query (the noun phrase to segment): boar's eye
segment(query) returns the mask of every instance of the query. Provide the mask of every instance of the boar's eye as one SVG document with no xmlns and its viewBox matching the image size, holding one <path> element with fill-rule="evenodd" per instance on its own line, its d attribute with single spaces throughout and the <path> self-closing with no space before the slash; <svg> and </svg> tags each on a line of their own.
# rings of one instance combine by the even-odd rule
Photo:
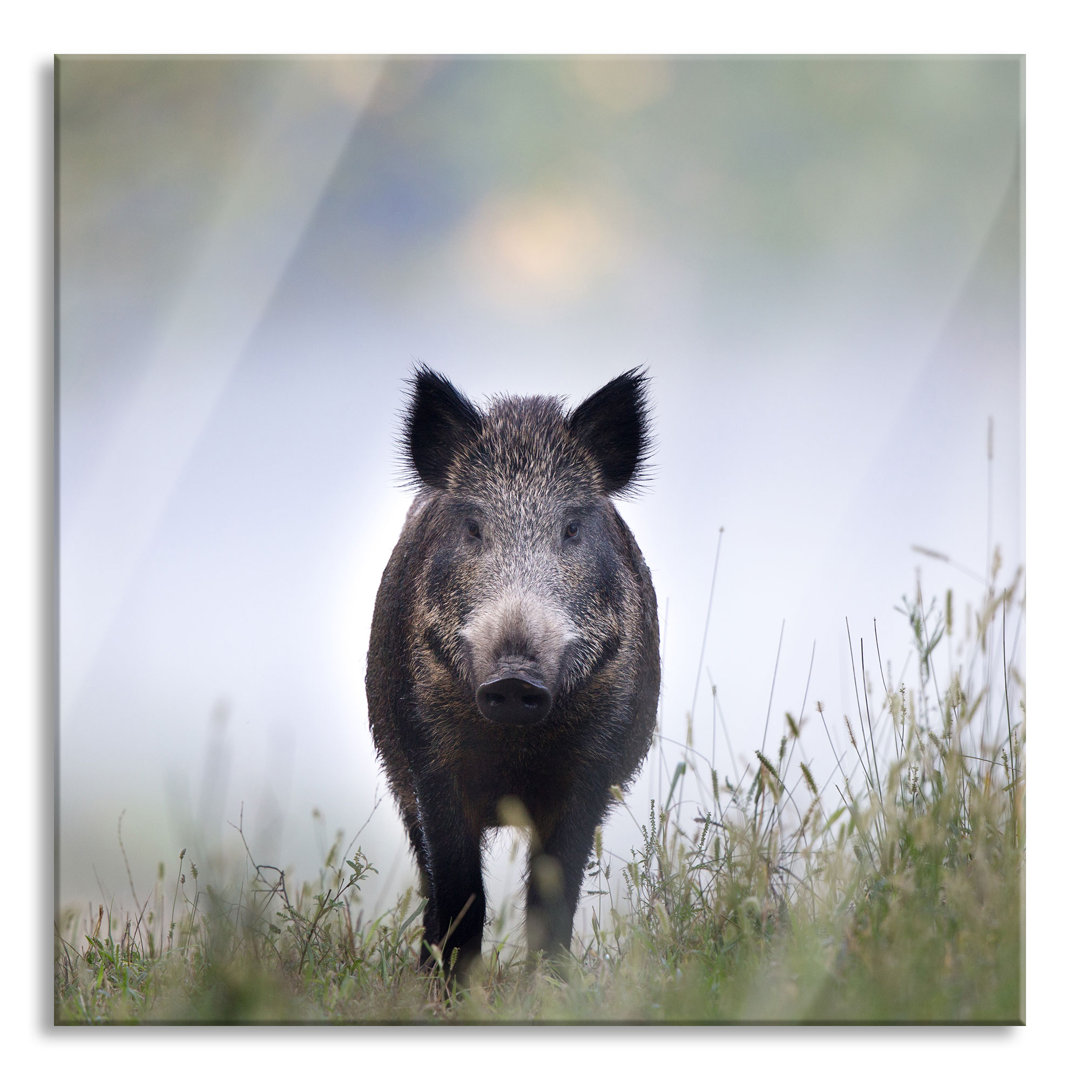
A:
<svg viewBox="0 0 1080 1080">
<path fill-rule="evenodd" d="M 563 535 L 563 540 L 576 540 L 579 536 L 581 527 L 579 521 L 571 521 L 565 527 Z"/>
<path fill-rule="evenodd" d="M 472 519 L 467 519 L 465 523 L 467 533 L 470 538 L 478 540 L 481 538 L 481 531 L 479 523 Z"/>
</svg>

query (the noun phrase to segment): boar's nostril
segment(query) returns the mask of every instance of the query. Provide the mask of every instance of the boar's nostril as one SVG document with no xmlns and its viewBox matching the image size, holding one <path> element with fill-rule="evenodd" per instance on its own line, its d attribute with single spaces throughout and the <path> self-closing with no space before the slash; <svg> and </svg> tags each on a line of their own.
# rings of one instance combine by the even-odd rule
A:
<svg viewBox="0 0 1080 1080">
<path fill-rule="evenodd" d="M 503 676 L 484 683 L 477 689 L 476 700 L 481 713 L 488 720 L 513 724 L 528 724 L 544 720 L 550 711 L 552 700 L 550 692 L 542 683 L 525 676 Z"/>
</svg>

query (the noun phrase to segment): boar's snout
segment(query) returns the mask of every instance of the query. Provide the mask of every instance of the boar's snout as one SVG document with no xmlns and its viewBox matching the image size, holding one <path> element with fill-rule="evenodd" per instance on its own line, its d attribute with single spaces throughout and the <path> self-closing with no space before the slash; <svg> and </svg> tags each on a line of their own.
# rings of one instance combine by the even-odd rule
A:
<svg viewBox="0 0 1080 1080">
<path fill-rule="evenodd" d="M 565 659 L 566 650 L 579 634 L 559 606 L 541 595 L 513 584 L 500 590 L 495 600 L 479 605 L 460 632 L 467 647 L 477 707 L 486 719 L 504 724 L 525 725 L 538 723 L 549 717 Z"/>
<path fill-rule="evenodd" d="M 490 721 L 521 725 L 537 723 L 545 719 L 551 710 L 552 694 L 538 676 L 525 670 L 511 671 L 504 670 L 478 687 L 476 697 L 478 707 L 482 715 Z"/>
</svg>

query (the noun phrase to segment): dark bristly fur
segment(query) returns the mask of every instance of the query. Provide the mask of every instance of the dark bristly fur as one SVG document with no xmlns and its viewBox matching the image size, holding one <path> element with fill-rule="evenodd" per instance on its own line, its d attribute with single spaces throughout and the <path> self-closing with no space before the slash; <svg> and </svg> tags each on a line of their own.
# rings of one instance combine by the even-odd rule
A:
<svg viewBox="0 0 1080 1080">
<path fill-rule="evenodd" d="M 448 960 L 457 949 L 459 972 L 479 956 L 485 912 L 481 859 L 481 836 L 514 808 L 532 823 L 526 922 L 529 949 L 559 952 L 570 946 L 572 921 L 594 832 L 611 803 L 611 785 L 627 783 L 640 768 L 654 729 L 660 673 L 656 603 L 651 576 L 633 537 L 610 500 L 638 486 L 649 441 L 644 372 L 633 370 L 613 380 L 568 414 L 555 397 L 499 397 L 482 413 L 443 377 L 422 366 L 415 373 L 402 436 L 418 491 L 378 590 L 368 657 L 367 690 L 372 734 L 408 831 L 426 896 L 425 939 Z"/>
</svg>

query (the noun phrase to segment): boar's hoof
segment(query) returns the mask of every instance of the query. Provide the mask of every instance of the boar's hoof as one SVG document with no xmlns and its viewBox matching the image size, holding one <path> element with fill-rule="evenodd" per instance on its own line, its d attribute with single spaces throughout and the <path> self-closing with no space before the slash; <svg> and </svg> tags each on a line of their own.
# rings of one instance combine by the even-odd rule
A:
<svg viewBox="0 0 1080 1080">
<path fill-rule="evenodd" d="M 476 698 L 480 712 L 488 720 L 513 724 L 531 724 L 543 720 L 550 712 L 552 701 L 551 693 L 542 683 L 523 674 L 512 676 L 500 676 L 484 683 L 478 688 Z"/>
</svg>

